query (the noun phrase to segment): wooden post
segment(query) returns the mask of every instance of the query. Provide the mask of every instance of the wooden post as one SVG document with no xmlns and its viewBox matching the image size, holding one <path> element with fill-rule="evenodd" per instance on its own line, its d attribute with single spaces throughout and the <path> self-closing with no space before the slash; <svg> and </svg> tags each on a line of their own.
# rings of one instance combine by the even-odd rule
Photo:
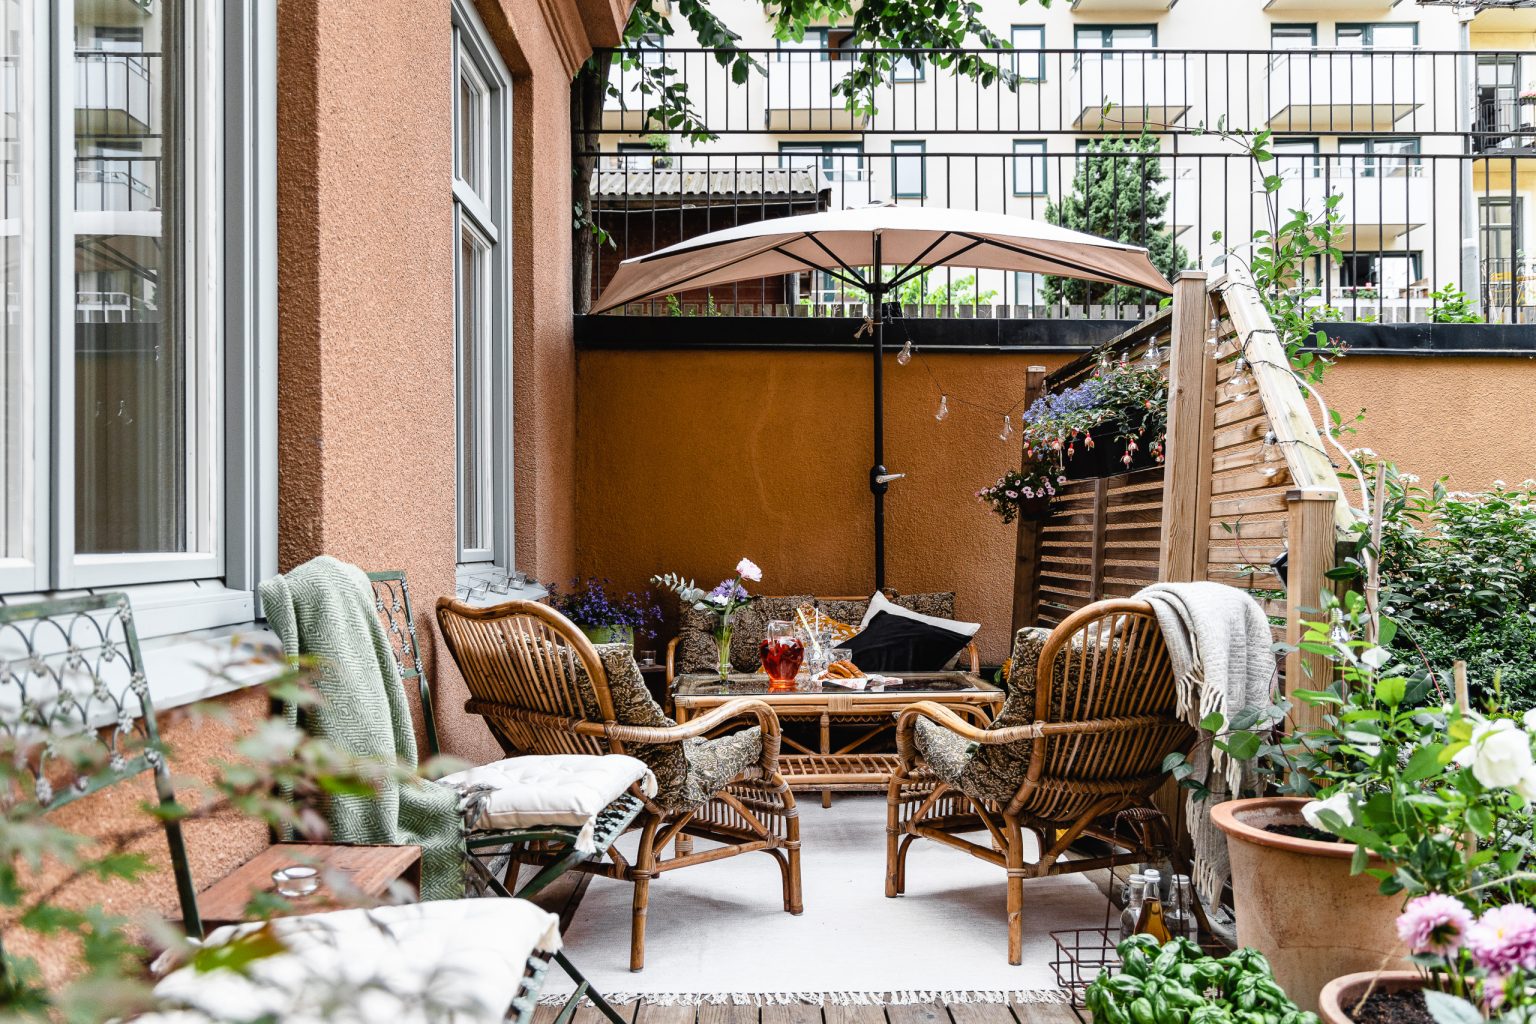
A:
<svg viewBox="0 0 1536 1024">
<path fill-rule="evenodd" d="M 1169 365 L 1169 389 L 1162 532 L 1159 560 L 1160 581 L 1189 581 L 1204 577 L 1204 565 L 1195 565 L 1196 537 L 1206 537 L 1209 514 L 1209 481 L 1212 453 L 1214 393 L 1214 362 L 1207 357 L 1205 338 L 1208 306 L 1205 271 L 1183 271 L 1174 278 Z M 1206 502 L 1200 503 L 1200 476 L 1206 479 Z"/>
<path fill-rule="evenodd" d="M 1303 636 L 1303 620 L 1317 621 L 1324 591 L 1333 587 L 1325 574 L 1336 565 L 1337 545 L 1335 510 L 1339 502 L 1339 492 L 1331 488 L 1295 488 L 1285 494 L 1289 510 L 1286 639 L 1287 645 L 1296 645 Z M 1328 659 L 1323 655 L 1292 651 L 1286 658 L 1284 683 L 1286 697 L 1301 689 L 1324 689 L 1330 681 Z M 1321 725 L 1322 715 L 1320 708 L 1298 705 L 1292 711 L 1292 727 L 1304 730 Z"/>
<path fill-rule="evenodd" d="M 1108 478 L 1100 477 L 1094 481 L 1093 502 L 1093 537 L 1090 553 L 1090 601 L 1097 601 L 1103 599 L 1105 553 L 1107 534 L 1108 510 Z"/>
<path fill-rule="evenodd" d="M 1012 625 L 1012 632 L 1038 624 L 1041 521 L 1021 518 L 1017 524 L 1016 557 Z M 1026 384 L 1023 408 L 1027 409 L 1045 391 L 1046 366 L 1032 365 L 1027 368 Z M 1011 654 L 1012 640 L 1010 635 L 1008 647 Z"/>
</svg>

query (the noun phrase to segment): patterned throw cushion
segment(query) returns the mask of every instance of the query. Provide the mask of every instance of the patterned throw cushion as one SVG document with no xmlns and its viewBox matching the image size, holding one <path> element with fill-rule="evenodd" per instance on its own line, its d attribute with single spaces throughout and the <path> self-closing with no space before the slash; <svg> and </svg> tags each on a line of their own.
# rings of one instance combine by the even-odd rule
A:
<svg viewBox="0 0 1536 1024">
<path fill-rule="evenodd" d="M 1033 745 L 1031 740 L 993 746 L 972 744 L 939 724 L 921 718 L 916 721 L 915 740 L 927 766 L 942 780 L 977 798 L 1006 803 L 1014 795 L 1025 778 Z M 1004 704 L 989 728 L 994 730 L 1033 723 L 1036 719 L 1037 670 L 1039 658 L 1049 631 L 1038 627 L 1020 629 L 1016 636 Z"/>
<path fill-rule="evenodd" d="M 671 811 L 685 811 L 700 806 L 761 756 L 762 742 L 761 729 L 756 726 L 713 739 L 698 739 L 672 744 L 626 744 L 626 752 L 649 765 L 657 780 L 657 803 Z M 624 725 L 651 727 L 671 727 L 677 723 L 667 717 L 651 695 L 628 644 L 596 645 L 606 673 L 616 721 Z M 586 694 L 583 701 L 591 700 L 590 717 L 600 721 L 592 695 Z"/>
<path fill-rule="evenodd" d="M 842 621 L 832 617 L 818 607 L 816 601 L 802 603 L 796 610 L 795 622 L 800 622 L 802 615 L 804 621 L 832 634 L 835 646 L 857 634 L 860 628 L 855 622 Z"/>
</svg>

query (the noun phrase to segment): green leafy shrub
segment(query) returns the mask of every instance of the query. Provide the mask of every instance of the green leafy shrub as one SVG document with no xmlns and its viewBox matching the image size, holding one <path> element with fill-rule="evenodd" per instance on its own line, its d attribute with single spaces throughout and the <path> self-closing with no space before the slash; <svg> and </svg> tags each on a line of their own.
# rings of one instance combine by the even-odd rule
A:
<svg viewBox="0 0 1536 1024">
<path fill-rule="evenodd" d="M 1097 1024 L 1317 1024 L 1317 1015 L 1299 1009 L 1275 981 L 1268 960 L 1257 950 L 1245 948 L 1219 959 L 1206 956 L 1196 944 L 1180 937 L 1160 946 L 1152 936 L 1142 934 L 1128 939 L 1117 946 L 1123 968 L 1119 974 L 1101 973 L 1086 989 L 1085 1001 Z"/>
</svg>

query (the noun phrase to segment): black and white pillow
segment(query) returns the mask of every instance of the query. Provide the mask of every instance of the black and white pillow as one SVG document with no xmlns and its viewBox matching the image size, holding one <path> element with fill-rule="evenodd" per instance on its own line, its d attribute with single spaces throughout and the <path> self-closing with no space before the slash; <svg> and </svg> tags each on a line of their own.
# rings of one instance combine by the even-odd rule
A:
<svg viewBox="0 0 1536 1024">
<path fill-rule="evenodd" d="M 974 631 L 964 632 L 934 624 L 952 620 L 938 620 L 908 612 L 900 616 L 885 609 L 866 617 L 862 631 L 840 644 L 852 652 L 851 659 L 862 671 L 878 673 L 939 671 L 969 643 Z M 953 623 L 962 626 L 970 624 Z"/>
</svg>

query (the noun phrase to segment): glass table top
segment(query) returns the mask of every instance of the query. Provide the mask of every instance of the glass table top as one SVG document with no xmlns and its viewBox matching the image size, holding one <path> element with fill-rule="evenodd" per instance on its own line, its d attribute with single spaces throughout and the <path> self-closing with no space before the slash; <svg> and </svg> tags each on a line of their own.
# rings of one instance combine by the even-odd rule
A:
<svg viewBox="0 0 1536 1024">
<path fill-rule="evenodd" d="M 734 674 L 724 683 L 713 673 L 682 675 L 676 681 L 675 695 L 683 697 L 723 696 L 747 696 L 826 693 L 909 694 L 936 694 L 966 692 L 996 692 L 997 688 L 976 676 L 961 672 L 931 672 L 927 673 L 897 673 L 883 674 L 883 681 L 873 681 L 862 687 L 857 683 L 829 679 L 812 683 L 807 676 L 801 676 L 795 682 L 795 689 L 769 689 L 769 680 L 765 674 Z"/>
</svg>

